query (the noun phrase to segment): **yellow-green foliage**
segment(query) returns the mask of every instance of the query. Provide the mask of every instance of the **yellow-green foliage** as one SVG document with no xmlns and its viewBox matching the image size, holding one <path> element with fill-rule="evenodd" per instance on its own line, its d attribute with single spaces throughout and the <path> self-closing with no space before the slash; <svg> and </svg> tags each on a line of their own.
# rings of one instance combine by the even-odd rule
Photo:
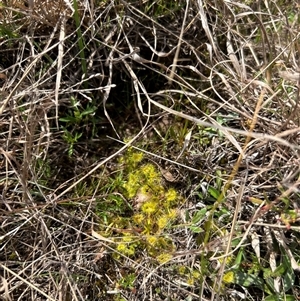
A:
<svg viewBox="0 0 300 301">
<path fill-rule="evenodd" d="M 182 281 L 184 281 L 187 285 L 192 286 L 201 281 L 202 277 L 200 271 L 194 268 L 191 268 L 186 265 L 180 265 L 176 267 L 177 274 L 181 276 Z"/>
<path fill-rule="evenodd" d="M 232 271 L 227 272 L 225 275 L 224 273 L 223 279 L 222 279 L 225 284 L 229 284 L 234 282 L 234 272 Z"/>
<path fill-rule="evenodd" d="M 168 261 L 174 249 L 174 245 L 171 239 L 167 236 L 166 229 L 177 216 L 177 207 L 181 200 L 176 190 L 172 188 L 166 189 L 162 184 L 162 175 L 155 165 L 148 163 L 142 164 L 143 154 L 130 149 L 119 161 L 123 167 L 124 183 L 122 186 L 123 190 L 122 193 L 132 207 L 132 213 L 125 217 L 115 216 L 110 222 L 111 228 L 118 228 L 118 238 L 115 239 L 118 253 L 128 256 L 135 256 L 138 249 L 147 251 L 148 255 L 155 257 L 161 263 Z M 119 229 L 122 224 L 122 230 Z"/>
</svg>

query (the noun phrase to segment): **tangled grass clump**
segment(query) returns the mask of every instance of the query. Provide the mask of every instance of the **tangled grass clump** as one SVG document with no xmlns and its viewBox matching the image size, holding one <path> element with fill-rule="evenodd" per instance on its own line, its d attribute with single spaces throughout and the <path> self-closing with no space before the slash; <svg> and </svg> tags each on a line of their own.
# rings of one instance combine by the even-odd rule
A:
<svg viewBox="0 0 300 301">
<path fill-rule="evenodd" d="M 127 300 L 133 301 L 146 300 L 231 300 L 296 301 L 300 297 L 299 269 L 299 177 L 300 173 L 299 108 L 299 7 L 290 1 L 179 1 L 13 0 L 0 0 L 0 280 L 0 300 Z"/>
</svg>

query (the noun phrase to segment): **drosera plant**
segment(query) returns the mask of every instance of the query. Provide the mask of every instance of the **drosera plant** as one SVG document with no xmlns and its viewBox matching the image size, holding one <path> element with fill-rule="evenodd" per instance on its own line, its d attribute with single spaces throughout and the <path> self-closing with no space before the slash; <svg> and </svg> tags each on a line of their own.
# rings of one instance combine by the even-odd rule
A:
<svg viewBox="0 0 300 301">
<path fill-rule="evenodd" d="M 103 225 L 101 235 L 110 237 L 110 239 L 115 236 L 116 248 L 115 258 L 119 259 L 121 255 L 132 257 L 137 257 L 140 250 L 146 250 L 147 254 L 161 263 L 167 261 L 172 257 L 175 247 L 171 237 L 166 231 L 176 219 L 177 215 L 177 208 L 181 203 L 183 199 L 174 188 L 165 188 L 163 184 L 163 177 L 158 169 L 154 164 L 145 162 L 143 153 L 130 149 L 119 160 L 120 164 L 124 169 L 120 172 L 123 178 L 122 182 L 117 176 L 118 186 L 113 188 L 120 190 L 112 192 L 106 197 L 106 209 L 100 204 L 98 208 L 103 207 L 97 213 L 102 220 Z"/>
</svg>

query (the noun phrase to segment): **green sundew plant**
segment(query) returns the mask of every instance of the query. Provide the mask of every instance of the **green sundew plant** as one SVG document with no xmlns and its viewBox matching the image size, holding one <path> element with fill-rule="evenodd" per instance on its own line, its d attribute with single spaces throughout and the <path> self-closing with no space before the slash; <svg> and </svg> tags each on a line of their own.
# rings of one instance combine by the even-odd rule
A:
<svg viewBox="0 0 300 301">
<path fill-rule="evenodd" d="M 144 234 L 143 242 L 147 249 L 148 253 L 152 256 L 161 255 L 160 261 L 166 261 L 166 255 L 162 256 L 162 250 L 169 252 L 173 251 L 173 246 L 172 241 L 163 235 L 163 231 L 170 221 L 171 221 L 175 218 L 177 214 L 174 206 L 178 200 L 177 192 L 173 189 L 165 190 L 161 183 L 161 176 L 154 165 L 148 163 L 129 173 L 127 182 L 125 183 L 124 187 L 128 199 L 135 199 L 135 209 L 136 213 L 132 216 L 133 223 L 142 230 L 142 234 Z"/>
<path fill-rule="evenodd" d="M 175 268 L 176 274 L 177 272 L 179 276 L 180 275 L 182 281 L 186 283 L 184 284 L 187 286 L 192 286 L 197 285 L 198 282 L 201 281 L 202 277 L 201 273 L 195 268 L 190 267 L 187 265 L 177 265 Z"/>
<path fill-rule="evenodd" d="M 164 232 L 177 217 L 177 206 L 181 203 L 181 198 L 174 188 L 166 189 L 162 184 L 162 176 L 155 166 L 150 163 L 142 164 L 143 154 L 129 149 L 127 153 L 120 158 L 119 162 L 123 167 L 124 182 L 119 189 L 128 202 L 122 201 L 123 205 L 119 203 L 117 207 L 125 209 L 122 213 L 120 210 L 112 212 L 109 208 L 110 214 L 106 214 L 104 222 L 110 228 L 100 234 L 105 235 L 109 235 L 111 239 L 113 234 L 113 230 L 117 232 L 118 236 L 115 240 L 117 244 L 115 257 L 119 258 L 118 253 L 128 256 L 136 256 L 138 249 L 146 249 L 149 255 L 155 258 L 160 262 L 166 262 L 171 259 L 175 247 L 171 238 Z"/>
</svg>

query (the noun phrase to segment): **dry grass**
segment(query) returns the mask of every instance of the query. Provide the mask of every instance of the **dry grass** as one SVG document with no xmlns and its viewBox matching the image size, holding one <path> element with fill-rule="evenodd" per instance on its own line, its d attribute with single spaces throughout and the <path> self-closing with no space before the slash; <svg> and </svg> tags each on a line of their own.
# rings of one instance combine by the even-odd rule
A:
<svg viewBox="0 0 300 301">
<path fill-rule="evenodd" d="M 299 27 L 299 10 L 281 1 L 266 1 L 262 3 L 211 1 L 148 2 L 53 1 L 8 1 L 0 1 L 0 81 L 0 188 L 0 271 L 1 275 L 0 300 L 285 300 L 297 300 L 299 296 L 299 206 Z M 124 184 L 128 179 L 128 166 L 119 158 L 134 147 L 145 153 L 143 162 L 152 162 L 160 173 L 163 187 L 176 189 L 182 198 L 176 209 L 177 217 L 157 235 L 172 241 L 167 260 L 160 262 L 145 246 L 147 235 L 130 220 L 139 210 L 136 199 L 127 198 Z M 117 248 L 127 232 L 141 245 L 131 257 L 121 252 Z M 130 224 L 119 226 L 126 219 Z"/>
</svg>

